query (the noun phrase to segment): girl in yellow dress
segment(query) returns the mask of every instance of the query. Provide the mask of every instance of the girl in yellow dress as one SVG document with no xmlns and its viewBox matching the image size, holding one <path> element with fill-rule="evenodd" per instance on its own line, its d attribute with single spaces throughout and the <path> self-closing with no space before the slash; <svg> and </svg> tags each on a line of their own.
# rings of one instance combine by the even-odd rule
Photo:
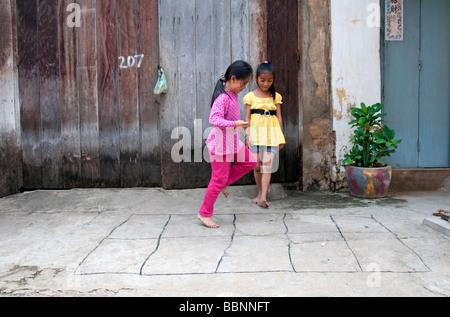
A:
<svg viewBox="0 0 450 317">
<path fill-rule="evenodd" d="M 254 171 L 254 175 L 258 190 L 258 196 L 251 201 L 264 208 L 268 208 L 267 198 L 267 194 L 271 179 L 271 174 L 277 172 L 279 160 L 275 160 L 278 155 L 278 151 L 282 149 L 286 143 L 282 130 L 282 117 L 281 112 L 282 96 L 276 92 L 274 85 L 275 77 L 275 73 L 273 65 L 266 61 L 257 67 L 256 80 L 258 87 L 255 91 L 251 92 L 244 97 L 244 103 L 246 106 L 246 112 L 245 121 L 250 123 L 250 127 L 246 132 L 246 144 L 253 153 L 258 153 L 257 158 L 258 165 Z"/>
</svg>

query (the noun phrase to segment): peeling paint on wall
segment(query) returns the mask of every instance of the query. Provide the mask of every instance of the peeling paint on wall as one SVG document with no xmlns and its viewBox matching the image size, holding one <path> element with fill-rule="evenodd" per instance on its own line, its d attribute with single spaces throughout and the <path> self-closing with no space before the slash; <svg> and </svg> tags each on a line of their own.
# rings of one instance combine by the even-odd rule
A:
<svg viewBox="0 0 450 317">
<path fill-rule="evenodd" d="M 343 159 L 351 147 L 349 141 L 353 134 L 348 122 L 352 121 L 351 108 L 356 107 L 362 102 L 369 104 L 381 102 L 380 40 L 380 28 L 365 23 L 370 13 L 367 8 L 373 4 L 373 0 L 343 0 L 335 1 L 331 0 L 332 53 L 332 95 L 333 129 L 336 133 L 336 143 L 334 153 L 336 160 L 332 169 L 332 180 L 338 189 L 344 183 L 344 168 L 342 164 Z"/>
<path fill-rule="evenodd" d="M 330 107 L 331 93 L 331 64 L 330 47 L 331 43 L 330 24 L 330 0 L 319 0 L 315 1 L 303 1 L 303 27 L 302 86 L 303 122 L 303 189 L 330 189 L 330 172 L 333 156 L 332 119 L 333 115 Z"/>
</svg>

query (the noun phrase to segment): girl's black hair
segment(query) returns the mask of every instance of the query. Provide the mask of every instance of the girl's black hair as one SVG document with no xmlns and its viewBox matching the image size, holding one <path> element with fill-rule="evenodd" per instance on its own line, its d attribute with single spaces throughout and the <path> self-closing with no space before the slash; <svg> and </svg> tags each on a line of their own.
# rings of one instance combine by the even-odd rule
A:
<svg viewBox="0 0 450 317">
<path fill-rule="evenodd" d="M 211 106 L 212 107 L 215 101 L 222 93 L 226 93 L 225 88 L 225 83 L 230 80 L 234 75 L 236 79 L 245 79 L 253 75 L 253 70 L 250 64 L 242 60 L 238 60 L 231 64 L 224 75 L 224 78 L 221 78 L 217 83 L 212 97 Z"/>
<path fill-rule="evenodd" d="M 274 83 L 275 83 L 275 76 L 276 78 L 274 66 L 270 63 L 269 62 L 265 62 L 265 63 L 260 64 L 258 68 L 257 67 L 256 78 L 258 78 L 262 73 L 266 72 L 271 73 L 273 76 L 273 80 L 274 80 L 272 85 L 269 89 L 269 91 L 274 99 L 276 96 L 276 91 Z"/>
</svg>

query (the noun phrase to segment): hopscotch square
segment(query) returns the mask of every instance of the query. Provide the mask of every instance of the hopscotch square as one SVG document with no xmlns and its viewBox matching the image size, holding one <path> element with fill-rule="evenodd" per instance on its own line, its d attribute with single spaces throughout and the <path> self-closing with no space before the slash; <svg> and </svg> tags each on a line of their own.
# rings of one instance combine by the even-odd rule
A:
<svg viewBox="0 0 450 317">
<path fill-rule="evenodd" d="M 140 274 L 141 267 L 147 258 L 155 249 L 157 245 L 157 239 L 139 240 L 126 240 L 106 239 L 91 253 L 89 255 L 77 270 L 77 274 L 125 273 L 134 274 Z"/>
</svg>

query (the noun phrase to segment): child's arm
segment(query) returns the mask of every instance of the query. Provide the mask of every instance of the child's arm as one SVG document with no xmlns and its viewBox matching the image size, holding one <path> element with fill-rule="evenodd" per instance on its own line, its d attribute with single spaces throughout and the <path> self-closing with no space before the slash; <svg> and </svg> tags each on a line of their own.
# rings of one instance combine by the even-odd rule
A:
<svg viewBox="0 0 450 317">
<path fill-rule="evenodd" d="M 209 121 L 211 126 L 214 127 L 224 128 L 231 127 L 235 127 L 235 121 L 230 121 L 225 119 L 225 115 L 226 99 L 222 98 L 219 96 L 214 103 L 212 108 L 211 110 L 210 119 Z"/>
<path fill-rule="evenodd" d="M 280 127 L 281 127 L 281 130 L 283 130 L 283 124 L 282 117 L 281 108 L 281 104 L 277 104 L 276 107 L 277 105 L 276 115 L 278 119 Z"/>
<path fill-rule="evenodd" d="M 245 120 L 246 122 L 250 122 L 251 118 L 251 106 L 247 104 L 246 105 L 246 109 Z M 249 131 L 246 131 L 247 134 L 249 134 Z"/>
<path fill-rule="evenodd" d="M 251 148 L 253 145 L 250 135 L 250 129 L 248 129 L 244 132 L 246 132 L 245 139 L 247 147 Z M 246 104 L 246 109 L 245 120 L 246 122 L 250 122 L 251 118 L 251 105 Z"/>
<path fill-rule="evenodd" d="M 232 127 L 236 129 L 245 129 L 249 127 L 249 122 L 245 122 L 241 120 L 232 121 L 225 119 L 225 110 L 228 105 L 227 102 L 228 102 L 226 98 L 224 99 L 219 96 L 219 97 L 214 103 L 211 111 L 209 123 L 210 122 L 211 127 L 226 128 Z"/>
<path fill-rule="evenodd" d="M 277 112 L 276 110 L 277 114 L 276 115 L 279 122 L 279 124 L 282 131 L 283 129 L 283 123 L 281 109 L 281 104 L 277 104 L 276 107 L 277 105 Z M 284 148 L 284 144 L 280 144 L 279 147 L 280 151 L 281 150 Z"/>
</svg>

